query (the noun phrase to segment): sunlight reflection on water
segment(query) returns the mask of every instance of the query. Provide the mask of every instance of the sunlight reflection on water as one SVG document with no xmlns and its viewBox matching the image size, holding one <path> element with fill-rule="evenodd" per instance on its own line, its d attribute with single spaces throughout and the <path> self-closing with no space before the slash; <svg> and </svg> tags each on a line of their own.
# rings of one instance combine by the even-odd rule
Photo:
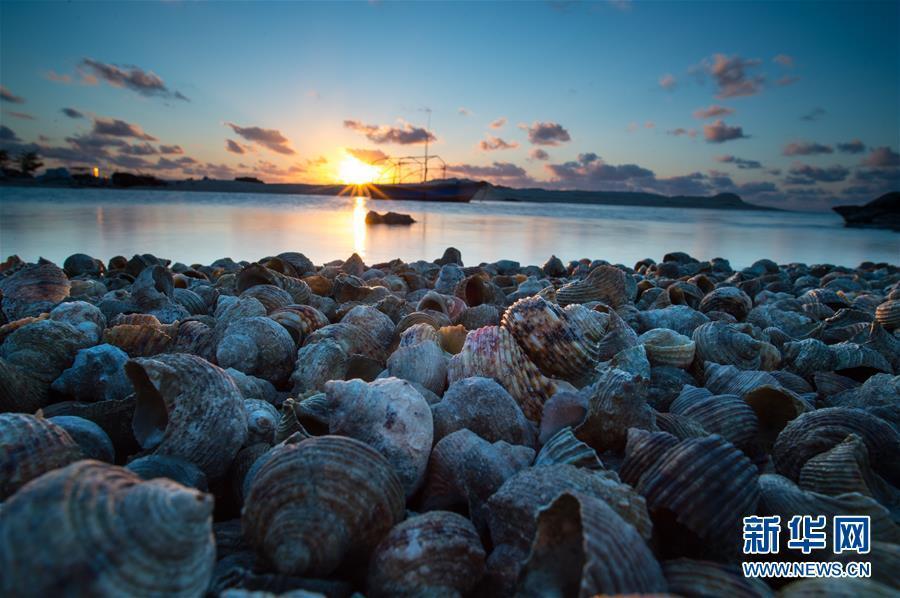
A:
<svg viewBox="0 0 900 598">
<path fill-rule="evenodd" d="M 702 210 L 490 202 L 455 204 L 377 201 L 365 198 L 144 191 L 34 189 L 0 187 L 0 259 L 14 253 L 31 262 L 41 256 L 60 263 L 71 253 L 82 252 L 107 260 L 113 256 L 147 252 L 187 263 L 208 263 L 220 257 L 252 260 L 286 251 L 300 251 L 318 263 L 344 258 L 357 251 L 369 264 L 392 259 L 437 259 L 449 245 L 459 248 L 467 265 L 507 258 L 526 264 L 541 264 L 553 253 L 565 260 L 589 257 L 632 265 L 644 257 L 659 259 L 667 252 L 680 250 L 705 260 L 719 255 L 741 268 L 764 256 L 780 262 L 833 263 L 854 266 L 863 260 L 900 262 L 900 235 L 889 231 L 846 229 L 836 214 Z M 366 226 L 365 215 L 370 209 L 408 213 L 417 221 L 413 226 Z"/>
</svg>

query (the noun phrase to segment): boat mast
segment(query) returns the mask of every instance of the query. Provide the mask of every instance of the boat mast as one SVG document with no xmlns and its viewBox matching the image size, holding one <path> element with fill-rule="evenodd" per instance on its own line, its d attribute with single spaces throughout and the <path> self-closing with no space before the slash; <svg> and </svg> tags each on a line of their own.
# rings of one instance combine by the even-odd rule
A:
<svg viewBox="0 0 900 598">
<path fill-rule="evenodd" d="M 430 108 L 425 108 L 426 112 L 428 113 L 427 122 L 426 132 L 425 147 L 424 168 L 423 183 L 427 182 L 428 170 L 428 147 L 430 135 L 430 128 L 431 112 L 432 112 Z"/>
</svg>

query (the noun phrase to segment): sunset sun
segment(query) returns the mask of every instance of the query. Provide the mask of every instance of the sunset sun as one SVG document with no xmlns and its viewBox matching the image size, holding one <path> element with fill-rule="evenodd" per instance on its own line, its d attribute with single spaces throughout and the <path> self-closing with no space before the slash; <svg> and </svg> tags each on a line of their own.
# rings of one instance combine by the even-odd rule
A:
<svg viewBox="0 0 900 598">
<path fill-rule="evenodd" d="M 378 178 L 381 173 L 380 169 L 370 164 L 368 164 L 352 156 L 348 155 L 340 163 L 338 169 L 338 174 L 342 183 L 350 185 L 361 185 L 373 182 Z"/>
</svg>

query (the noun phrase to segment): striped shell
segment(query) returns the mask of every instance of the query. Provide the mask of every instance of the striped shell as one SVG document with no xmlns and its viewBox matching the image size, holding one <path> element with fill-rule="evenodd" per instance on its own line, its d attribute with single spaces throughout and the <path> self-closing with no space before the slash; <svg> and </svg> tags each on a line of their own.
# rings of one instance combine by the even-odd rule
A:
<svg viewBox="0 0 900 598">
<path fill-rule="evenodd" d="M 662 455 L 679 443 L 679 439 L 671 434 L 663 431 L 652 432 L 631 427 L 628 431 L 624 459 L 619 469 L 619 475 L 622 481 L 632 486 L 636 486 L 642 475 L 660 459 Z"/>
<path fill-rule="evenodd" d="M 670 412 L 692 418 L 710 433 L 718 434 L 749 455 L 753 455 L 759 452 L 758 438 L 760 430 L 758 419 L 752 407 L 737 395 L 713 395 L 694 399 L 683 394 L 671 404 Z"/>
<path fill-rule="evenodd" d="M 295 348 L 293 340 L 287 330 L 269 318 L 263 317 L 251 317 L 238 320 L 229 325 L 216 350 L 216 361 L 223 368 L 233 368 L 244 373 L 262 378 L 278 385 L 286 381 L 289 377 L 293 368 L 295 356 Z"/>
<path fill-rule="evenodd" d="M 556 294 L 558 305 L 565 306 L 575 303 L 583 304 L 593 301 L 599 301 L 607 304 L 615 309 L 623 305 L 634 301 L 637 291 L 636 283 L 630 275 L 613 266 L 601 265 L 594 269 L 583 279 L 569 283 L 558 289 Z"/>
<path fill-rule="evenodd" d="M 103 332 L 103 342 L 120 348 L 132 357 L 148 357 L 168 351 L 177 337 L 177 325 L 165 325 L 153 316 L 147 315 L 140 319 L 140 323 L 127 323 L 117 324 L 113 321 L 111 326 Z M 132 321 L 137 319 L 132 317 Z"/>
<path fill-rule="evenodd" d="M 493 378 L 506 388 L 520 406 L 525 416 L 534 421 L 540 421 L 543 404 L 556 391 L 556 384 L 542 374 L 521 349 L 509 331 L 502 327 L 490 326 L 470 332 L 460 353 L 451 358 L 448 367 L 448 380 L 450 384 L 461 379 L 474 376 Z"/>
<path fill-rule="evenodd" d="M 274 449 L 253 477 L 245 502 L 241 518 L 245 536 L 251 545 L 281 573 L 289 575 L 325 576 L 331 573 L 351 554 L 366 556 L 404 515 L 404 491 L 390 463 L 377 451 L 363 442 L 342 436 L 319 436 Z"/>
<path fill-rule="evenodd" d="M 688 367 L 693 361 L 695 353 L 695 342 L 689 338 L 672 330 L 661 328 L 657 328 L 647 331 L 638 337 L 638 342 L 645 347 L 649 361 L 654 366 L 670 366 L 682 368 Z"/>
<path fill-rule="evenodd" d="M 3 312 L 8 318 L 13 320 L 30 316 L 36 316 L 43 312 L 49 311 L 52 307 L 69 296 L 70 283 L 64 271 L 52 263 L 26 265 L 9 276 L 0 279 L 0 294 Z"/>
<path fill-rule="evenodd" d="M 780 353 L 772 346 L 740 331 L 739 327 L 724 322 L 714 321 L 700 326 L 695 330 L 692 337 L 696 345 L 697 356 L 699 360 L 727 365 L 732 365 L 745 370 L 771 370 L 776 368 L 780 360 Z"/>
<path fill-rule="evenodd" d="M 568 464 L 589 469 L 604 469 L 604 465 L 591 447 L 577 438 L 569 426 L 559 431 L 543 445 L 535 460 L 534 465 Z"/>
<path fill-rule="evenodd" d="M 735 287 L 720 287 L 705 295 L 699 305 L 699 311 L 707 314 L 716 311 L 728 313 L 733 316 L 739 321 L 743 321 L 747 316 L 751 310 L 753 305 L 751 298 L 743 291 Z"/>
<path fill-rule="evenodd" d="M 23 485 L 47 472 L 64 466 L 82 458 L 82 452 L 79 446 L 63 428 L 41 417 L 16 413 L 2 413 L 0 417 L 0 445 L 3 449 L 0 453 L 0 502 L 13 495 Z"/>
<path fill-rule="evenodd" d="M 892 331 L 900 327 L 900 299 L 891 299 L 877 306 L 875 313 L 875 319 L 881 326 L 887 330 Z"/>
<path fill-rule="evenodd" d="M 329 324 L 328 318 L 318 310 L 311 306 L 291 304 L 280 308 L 270 313 L 270 318 L 285 328 L 291 336 L 296 346 L 301 346 L 309 334 Z"/>
</svg>

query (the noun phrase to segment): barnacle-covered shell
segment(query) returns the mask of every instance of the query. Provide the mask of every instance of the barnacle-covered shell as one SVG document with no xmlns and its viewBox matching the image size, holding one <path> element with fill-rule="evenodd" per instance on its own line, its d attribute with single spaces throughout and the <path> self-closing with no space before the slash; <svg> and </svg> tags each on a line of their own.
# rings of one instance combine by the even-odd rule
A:
<svg viewBox="0 0 900 598">
<path fill-rule="evenodd" d="M 651 516 L 662 516 L 671 513 L 677 521 L 699 537 L 711 542 L 728 542 L 738 530 L 743 516 L 754 513 L 759 497 L 758 476 L 756 468 L 746 455 L 720 436 L 712 435 L 706 437 L 685 440 L 663 453 L 653 466 L 641 475 L 636 488 L 646 499 Z"/>
<path fill-rule="evenodd" d="M 587 494 L 566 492 L 557 497 L 539 512 L 530 553 L 521 570 L 517 592 L 518 596 L 539 597 L 551 595 L 569 595 L 584 598 L 600 595 L 664 592 L 667 587 L 660 565 L 637 530 L 601 499 Z"/>
<path fill-rule="evenodd" d="M 507 309 L 502 318 L 501 325 L 510 332 L 531 360 L 545 375 L 572 380 L 579 380 L 592 371 L 597 359 L 597 344 L 589 342 L 585 337 L 580 327 L 569 322 L 567 313 L 560 307 L 538 296 L 534 296 L 518 300 Z"/>
<path fill-rule="evenodd" d="M 448 355 L 435 342 L 426 340 L 412 345 L 401 346 L 387 359 L 387 367 L 389 375 L 420 384 L 430 391 L 440 396 L 446 388 Z M 434 331 L 429 327 L 425 327 L 428 331 Z"/>
<path fill-rule="evenodd" d="M 329 403 L 334 409 L 329 420 L 329 433 L 352 437 L 365 442 L 383 454 L 394 468 L 403 484 L 407 496 L 412 495 L 422 483 L 433 441 L 433 423 L 431 409 L 420 393 L 408 382 L 395 378 L 385 378 L 366 383 L 359 379 L 348 381 L 333 381 L 326 383 L 325 390 Z"/>
<path fill-rule="evenodd" d="M 544 444 L 534 462 L 535 466 L 559 463 L 565 463 L 589 469 L 604 469 L 604 465 L 591 447 L 577 438 L 570 427 L 565 427 Z"/>
<path fill-rule="evenodd" d="M 293 341 L 287 330 L 269 318 L 263 317 L 250 317 L 236 321 L 229 325 L 216 351 L 216 362 L 223 368 L 232 367 L 237 370 L 269 381 L 277 385 L 285 382 L 291 373 L 295 355 Z"/>
<path fill-rule="evenodd" d="M 320 436 L 274 449 L 253 477 L 242 513 L 242 526 L 249 543 L 281 573 L 292 575 L 324 576 L 330 574 L 352 553 L 366 556 L 404 515 L 404 494 L 402 484 L 385 457 L 362 441 L 340 436 Z"/>
<path fill-rule="evenodd" d="M 699 310 L 704 313 L 708 313 L 716 311 L 724 312 L 733 316 L 739 321 L 743 321 L 747 316 L 751 310 L 753 305 L 751 298 L 744 292 L 738 288 L 734 287 L 719 287 L 704 296 L 699 306 Z"/>
<path fill-rule="evenodd" d="M 26 414 L 4 413 L 0 415 L 0 445 L 3 449 L 0 453 L 0 500 L 4 500 L 15 493 L 19 488 L 31 480 L 49 471 L 63 466 L 82 458 L 82 452 L 78 445 L 63 428 L 41 417 Z"/>
<path fill-rule="evenodd" d="M 50 309 L 69 295 L 70 283 L 64 271 L 52 263 L 26 265 L 9 276 L 0 279 L 0 297 L 2 297 L 2 310 L 9 319 L 13 320 L 29 316 L 35 316 Z"/>
<path fill-rule="evenodd" d="M 479 581 L 484 571 L 485 552 L 473 524 L 459 514 L 443 511 L 432 511 L 411 518 L 395 526 L 379 544 L 373 553 L 369 569 L 367 588 L 371 596 L 426 595 L 464 595 L 469 593 Z"/>
<path fill-rule="evenodd" d="M 195 464 L 179 457 L 155 454 L 141 457 L 130 462 L 126 468 L 146 480 L 165 478 L 173 480 L 184 486 L 194 488 L 206 493 L 208 484 L 206 476 Z"/>
<path fill-rule="evenodd" d="M 448 367 L 448 380 L 450 384 L 464 378 L 478 376 L 493 378 L 506 388 L 520 406 L 525 416 L 534 421 L 540 421 L 543 403 L 555 392 L 556 384 L 544 376 L 528 358 L 508 331 L 503 327 L 489 326 L 470 332 L 460 353 L 451 358 Z"/>
<path fill-rule="evenodd" d="M 900 327 L 900 299 L 892 299 L 878 305 L 875 312 L 875 318 L 878 323 L 887 330 L 892 331 Z"/>
<path fill-rule="evenodd" d="M 232 380 L 224 371 L 200 358 L 185 354 L 172 354 L 149 358 L 133 359 L 125 365 L 126 372 L 134 387 L 137 399 L 133 422 L 134 434 L 141 447 L 156 454 L 178 456 L 195 463 L 209 477 L 214 479 L 224 474 L 233 458 L 243 444 L 247 434 L 247 421 L 243 406 L 243 398 Z"/>
<path fill-rule="evenodd" d="M 900 462 L 896 457 L 900 452 L 900 433 L 883 420 L 860 409 L 835 407 L 820 409 L 804 413 L 789 423 L 779 435 L 774 445 L 772 454 L 776 470 L 791 480 L 797 480 L 803 467 L 809 459 L 838 445 L 850 434 L 857 434 L 865 443 L 874 469 L 894 485 L 900 484 Z"/>
<path fill-rule="evenodd" d="M 745 370 L 770 370 L 776 368 L 780 359 L 780 354 L 774 347 L 740 331 L 738 326 L 719 321 L 714 321 L 700 326 L 693 332 L 693 339 L 696 344 L 697 358 L 703 361 L 735 366 Z"/>
<path fill-rule="evenodd" d="M 0 593 L 7 595 L 52 595 L 70 591 L 96 596 L 143 595 L 197 596 L 204 593 L 215 565 L 215 546 L 212 533 L 213 497 L 164 479 L 145 482 L 128 470 L 90 460 L 84 460 L 41 476 L 5 503 L 0 518 L 0 566 L 4 572 L 0 582 Z"/>
<path fill-rule="evenodd" d="M 647 331 L 638 337 L 638 342 L 645 347 L 649 361 L 654 366 L 672 366 L 686 369 L 693 361 L 695 352 L 695 342 L 691 339 L 672 330 L 661 328 L 657 328 Z"/>
<path fill-rule="evenodd" d="M 55 416 L 46 420 L 65 430 L 78 445 L 84 458 L 113 463 L 116 457 L 114 448 L 111 440 L 104 430 L 92 421 L 76 416 Z"/>
<path fill-rule="evenodd" d="M 570 282 L 557 290 L 557 301 L 562 306 L 574 303 L 585 303 L 593 301 L 599 301 L 616 308 L 633 301 L 636 296 L 637 290 L 636 283 L 630 275 L 613 266 L 601 265 L 591 271 L 589 275 L 582 280 Z"/>
<path fill-rule="evenodd" d="M 274 443 L 275 430 L 277 425 L 281 418 L 277 410 L 273 405 L 266 401 L 257 399 L 244 399 L 243 404 L 244 410 L 246 414 L 248 426 L 248 433 L 244 444 L 248 446 L 254 444 L 262 442 L 270 445 Z"/>
<path fill-rule="evenodd" d="M 301 346 L 309 334 L 329 324 L 328 318 L 313 306 L 291 304 L 275 310 L 270 314 L 270 318 L 284 327 L 291 336 L 296 346 Z"/>
<path fill-rule="evenodd" d="M 124 365 L 129 356 L 117 347 L 107 344 L 103 344 L 78 351 L 72 366 L 63 372 L 50 387 L 55 391 L 81 401 L 116 400 L 125 398 L 132 390 L 124 371 Z"/>
</svg>

